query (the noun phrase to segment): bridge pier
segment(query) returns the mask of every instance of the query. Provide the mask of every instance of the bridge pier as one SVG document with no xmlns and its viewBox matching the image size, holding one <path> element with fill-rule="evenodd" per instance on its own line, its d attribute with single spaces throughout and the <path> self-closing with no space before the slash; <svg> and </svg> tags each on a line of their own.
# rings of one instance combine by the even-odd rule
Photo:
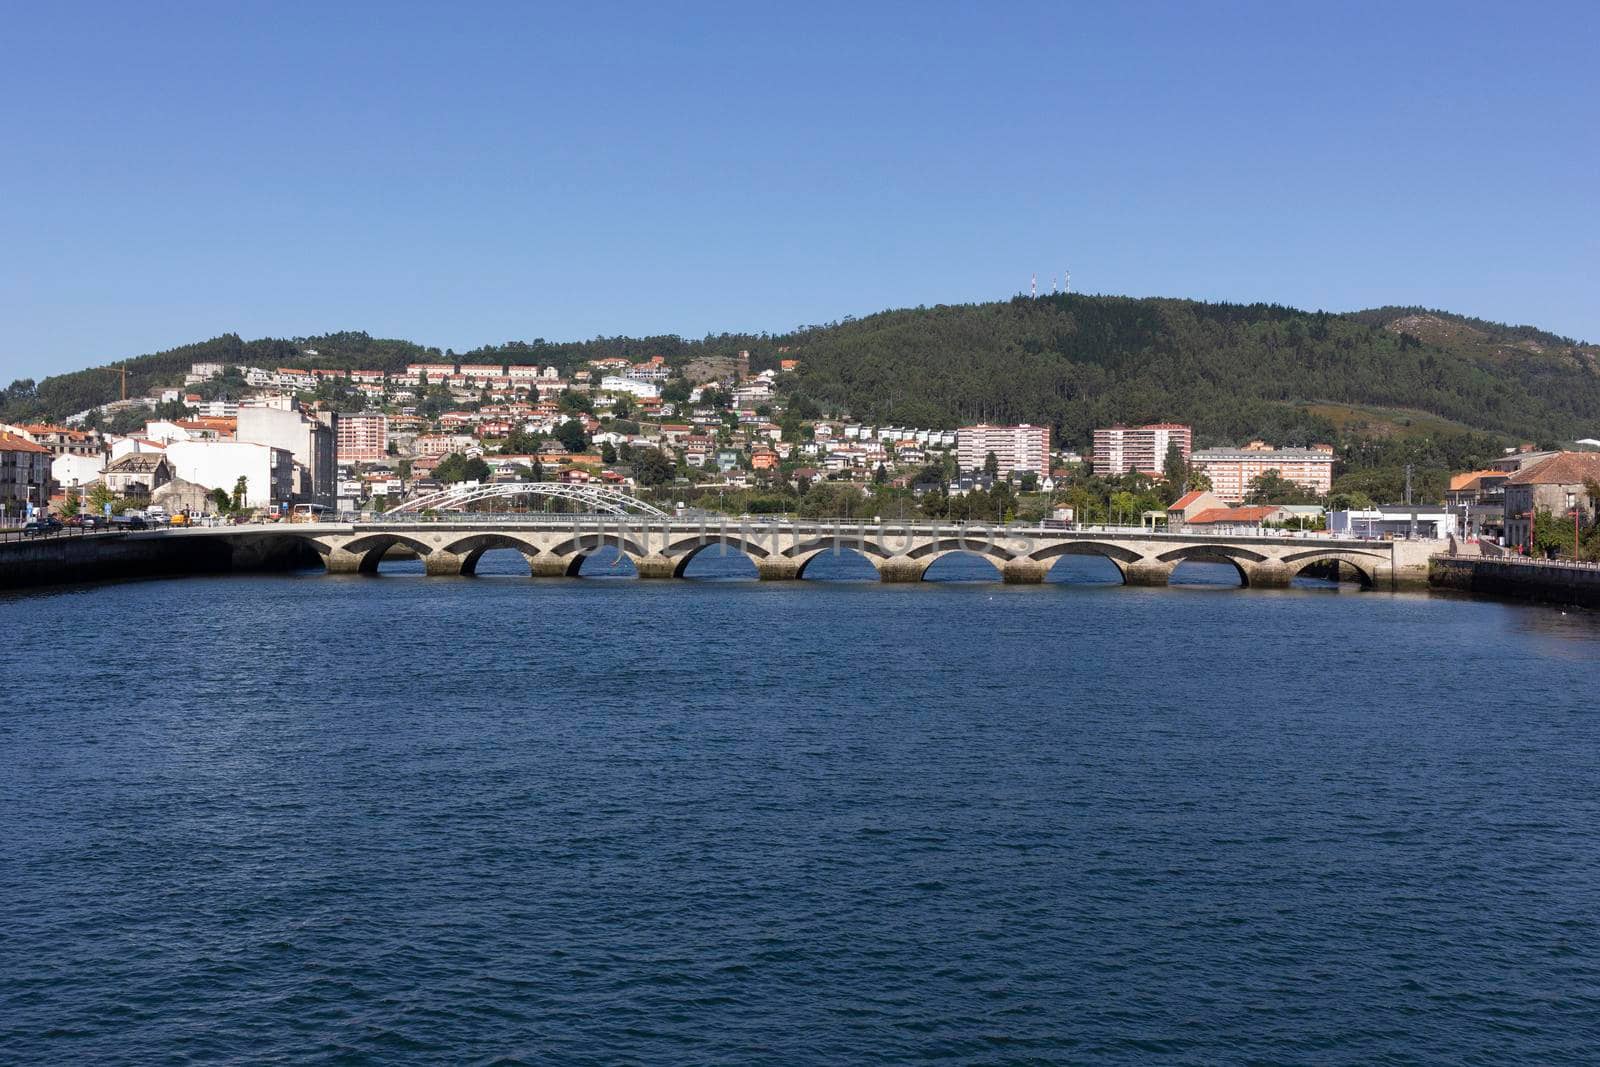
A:
<svg viewBox="0 0 1600 1067">
<path fill-rule="evenodd" d="M 929 564 L 928 561 L 915 559 L 905 556 L 896 556 L 880 561 L 875 561 L 881 581 L 887 583 L 913 583 L 921 580 Z"/>
<path fill-rule="evenodd" d="M 567 577 L 574 561 L 573 557 L 567 557 L 556 555 L 552 553 L 543 553 L 533 557 L 530 562 L 530 569 L 533 577 Z"/>
<path fill-rule="evenodd" d="M 1048 563 L 1022 557 L 1018 557 L 1005 562 L 1001 570 L 1003 581 L 1008 584 L 1035 584 L 1042 583 L 1049 569 Z"/>
<path fill-rule="evenodd" d="M 660 554 L 650 554 L 633 561 L 640 579 L 668 579 L 676 576 L 677 561 Z"/>
<path fill-rule="evenodd" d="M 360 573 L 363 556 L 359 554 L 349 552 L 341 548 L 331 548 L 324 558 L 326 573 L 331 574 L 355 574 Z"/>
<path fill-rule="evenodd" d="M 1170 576 L 1175 567 L 1171 564 L 1145 560 L 1126 563 L 1122 567 L 1124 584 L 1131 586 L 1165 586 L 1169 584 Z"/>
<path fill-rule="evenodd" d="M 801 564 L 794 559 L 776 556 L 755 561 L 760 581 L 786 580 L 799 580 Z"/>
<path fill-rule="evenodd" d="M 464 556 L 442 551 L 437 549 L 422 557 L 426 575 L 431 577 L 438 576 L 460 576 L 463 572 Z"/>
<path fill-rule="evenodd" d="M 1241 561 L 1239 565 L 1245 577 L 1245 583 L 1248 587 L 1256 589 L 1289 588 L 1291 584 L 1292 574 L 1289 568 L 1281 562 L 1270 560 L 1252 563 Z"/>
</svg>

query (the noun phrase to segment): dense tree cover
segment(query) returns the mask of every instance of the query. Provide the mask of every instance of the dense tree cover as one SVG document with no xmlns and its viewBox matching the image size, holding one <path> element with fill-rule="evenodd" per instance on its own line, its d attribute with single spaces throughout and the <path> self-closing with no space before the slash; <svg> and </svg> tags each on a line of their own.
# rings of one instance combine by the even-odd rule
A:
<svg viewBox="0 0 1600 1067">
<path fill-rule="evenodd" d="M 468 457 L 461 453 L 451 453 L 443 457 L 435 469 L 434 475 L 440 482 L 449 483 L 468 481 L 488 482 L 491 472 L 487 462 L 478 457 Z"/>
<path fill-rule="evenodd" d="M 893 311 L 804 332 L 792 340 L 792 354 L 800 359 L 799 391 L 824 407 L 875 420 L 948 427 L 979 420 L 1049 424 L 1063 445 L 1087 445 L 1092 428 L 1117 422 L 1180 421 L 1194 425 L 1200 446 L 1264 437 L 1281 444 L 1307 444 L 1337 435 L 1334 428 L 1302 407 L 1315 401 L 1421 409 L 1476 428 L 1521 438 L 1555 440 L 1592 432 L 1600 404 L 1599 353 L 1544 334 L 1543 353 L 1521 348 L 1485 355 L 1483 338 L 1474 333 L 1455 347 L 1409 337 L 1362 316 L 1303 312 L 1279 306 L 1211 304 L 1177 300 L 1062 295 L 997 303 Z"/>
<path fill-rule="evenodd" d="M 652 487 L 662 485 L 670 481 L 676 473 L 675 463 L 660 450 L 655 448 L 633 448 L 629 457 L 637 484 L 641 486 Z"/>
</svg>

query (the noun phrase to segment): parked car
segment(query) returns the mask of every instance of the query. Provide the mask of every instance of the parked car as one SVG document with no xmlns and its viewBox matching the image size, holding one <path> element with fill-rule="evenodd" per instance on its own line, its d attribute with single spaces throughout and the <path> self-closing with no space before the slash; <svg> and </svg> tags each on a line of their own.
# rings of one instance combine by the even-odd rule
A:
<svg viewBox="0 0 1600 1067">
<path fill-rule="evenodd" d="M 112 520 L 113 526 L 129 530 L 146 530 L 149 526 L 141 515 L 126 515 Z"/>
<path fill-rule="evenodd" d="M 54 517 L 50 517 L 31 521 L 24 525 L 22 532 L 24 536 L 36 536 L 56 532 L 62 529 L 62 523 Z"/>
</svg>

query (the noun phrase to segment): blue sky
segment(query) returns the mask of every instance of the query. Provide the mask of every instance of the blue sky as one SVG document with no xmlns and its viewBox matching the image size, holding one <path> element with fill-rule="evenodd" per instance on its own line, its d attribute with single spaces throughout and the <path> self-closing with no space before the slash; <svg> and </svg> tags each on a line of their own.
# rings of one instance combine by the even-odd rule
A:
<svg viewBox="0 0 1600 1067">
<path fill-rule="evenodd" d="M 252 338 L 356 329 L 458 349 L 512 339 L 784 329 L 889 307 L 1003 298 L 1069 268 L 1078 291 L 1285 303 L 1336 310 L 1413 302 L 1599 340 L 1600 5 L 1184 4 L 214 4 L 7 4 L 0 72 L 0 378 L 39 376 L 235 331 Z"/>
</svg>

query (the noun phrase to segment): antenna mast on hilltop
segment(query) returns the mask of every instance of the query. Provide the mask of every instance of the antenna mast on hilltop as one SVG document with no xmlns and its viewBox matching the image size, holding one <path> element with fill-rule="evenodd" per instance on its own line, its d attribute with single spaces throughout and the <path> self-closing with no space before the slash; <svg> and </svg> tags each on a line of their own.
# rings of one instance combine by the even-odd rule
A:
<svg viewBox="0 0 1600 1067">
<path fill-rule="evenodd" d="M 1063 275 L 1064 279 L 1063 290 L 1064 293 L 1070 293 L 1070 271 L 1066 270 Z"/>
<path fill-rule="evenodd" d="M 1034 273 L 1031 278 L 1030 285 L 1030 298 L 1037 298 L 1037 274 Z"/>
<path fill-rule="evenodd" d="M 1056 276 L 1052 275 L 1051 282 L 1051 294 L 1056 295 L 1058 291 Z"/>
</svg>

